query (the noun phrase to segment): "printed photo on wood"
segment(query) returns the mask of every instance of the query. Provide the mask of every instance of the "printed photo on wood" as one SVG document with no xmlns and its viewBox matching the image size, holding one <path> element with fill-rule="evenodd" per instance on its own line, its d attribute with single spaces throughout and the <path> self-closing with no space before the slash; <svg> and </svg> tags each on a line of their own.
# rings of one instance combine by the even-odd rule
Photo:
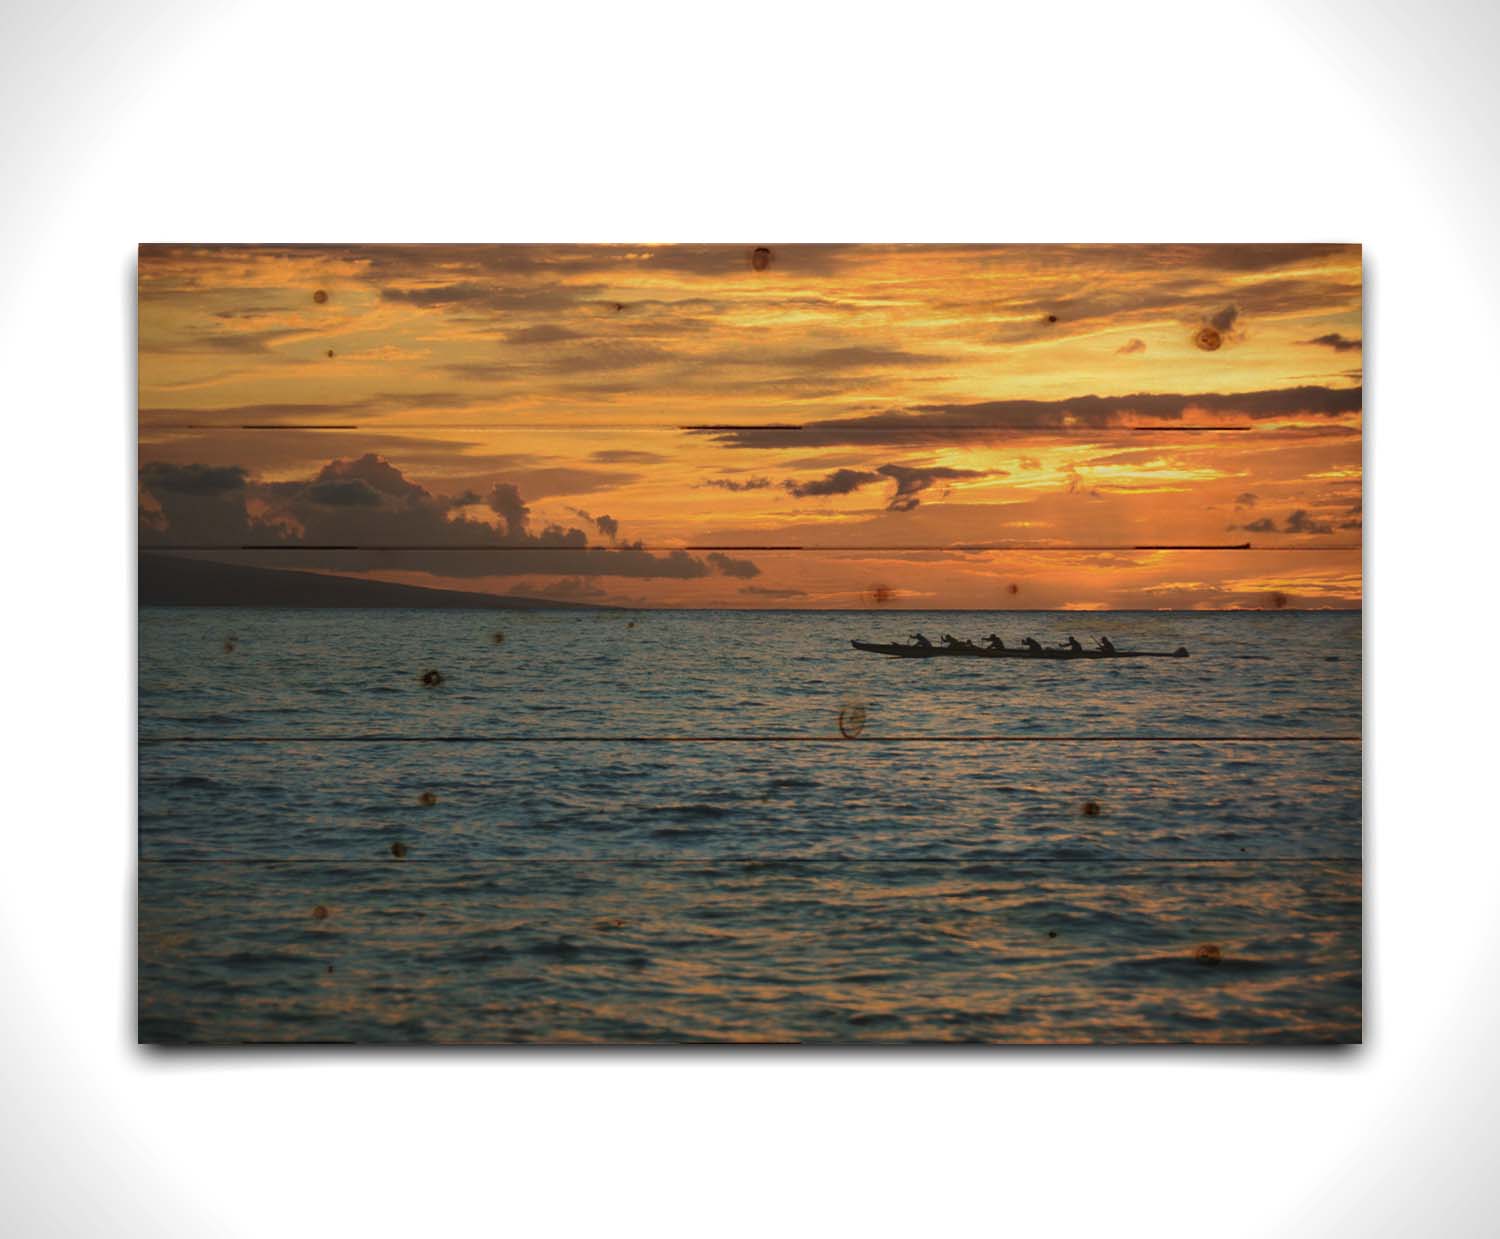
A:
<svg viewBox="0 0 1500 1239">
<path fill-rule="evenodd" d="M 139 1039 L 149 1043 L 1341 1043 L 1361 1040 L 1362 266 L 1357 244 L 807 245 L 142 245 L 139 256 Z"/>
</svg>

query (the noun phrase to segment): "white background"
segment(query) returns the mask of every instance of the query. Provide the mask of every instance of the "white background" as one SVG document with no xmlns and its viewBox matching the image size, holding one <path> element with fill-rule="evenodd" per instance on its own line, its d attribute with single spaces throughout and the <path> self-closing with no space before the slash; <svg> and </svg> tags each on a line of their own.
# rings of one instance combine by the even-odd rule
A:
<svg viewBox="0 0 1500 1239">
<path fill-rule="evenodd" d="M 0 1230 L 19 1235 L 746 1234 L 1409 1235 L 1494 1233 L 1497 962 L 1494 660 L 1437 651 L 1496 644 L 1490 520 L 1496 473 L 1496 8 L 1480 4 L 847 4 L 303 4 L 7 3 L 0 14 L 0 381 L 6 773 L 0 843 Z M 1367 245 L 1368 409 L 1367 1045 L 1340 1051 L 147 1051 L 134 1046 L 134 243 L 144 240 L 446 240 L 1353 240 Z"/>
</svg>

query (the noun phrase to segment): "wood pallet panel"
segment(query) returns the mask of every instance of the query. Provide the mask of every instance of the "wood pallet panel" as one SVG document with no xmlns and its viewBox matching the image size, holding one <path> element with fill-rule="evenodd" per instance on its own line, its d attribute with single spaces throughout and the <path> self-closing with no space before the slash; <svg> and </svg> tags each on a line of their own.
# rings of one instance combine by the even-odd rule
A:
<svg viewBox="0 0 1500 1239">
<path fill-rule="evenodd" d="M 747 246 L 143 246 L 140 259 L 139 1032 L 145 1042 L 1346 1042 L 1361 1037 L 1362 274 L 1358 246 Z M 1069 635 L 1185 657 L 1075 662 L 880 657 L 849 642 L 903 642 L 913 633 L 1056 643 Z"/>
</svg>

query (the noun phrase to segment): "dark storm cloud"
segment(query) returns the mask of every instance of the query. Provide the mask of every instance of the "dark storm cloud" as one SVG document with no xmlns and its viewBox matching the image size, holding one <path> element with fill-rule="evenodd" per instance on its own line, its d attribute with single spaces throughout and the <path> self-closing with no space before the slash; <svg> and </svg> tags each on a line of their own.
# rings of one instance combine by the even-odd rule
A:
<svg viewBox="0 0 1500 1239">
<path fill-rule="evenodd" d="M 885 480 L 896 481 L 896 491 L 887 504 L 887 510 L 900 512 L 911 511 L 919 505 L 921 493 L 940 482 L 987 476 L 981 471 L 943 467 L 929 467 L 886 464 L 873 471 L 838 469 L 822 478 L 803 481 L 788 479 L 782 485 L 797 498 L 833 496 L 848 494 L 867 485 Z"/>
<path fill-rule="evenodd" d="M 486 499 L 487 506 L 505 522 L 507 532 L 514 536 L 524 533 L 529 517 L 529 509 L 525 504 L 516 486 L 509 483 L 495 483 Z"/>
<path fill-rule="evenodd" d="M 744 578 L 759 574 L 754 563 L 722 555 L 708 562 L 681 550 L 659 555 L 638 544 L 608 547 L 591 546 L 584 531 L 554 524 L 533 530 L 528 506 L 514 482 L 495 482 L 483 501 L 502 521 L 501 527 L 453 512 L 479 497 L 471 491 L 455 496 L 432 494 L 381 457 L 371 454 L 331 462 L 306 481 L 253 483 L 241 467 L 149 464 L 141 469 L 140 541 L 143 547 L 174 545 L 307 547 L 292 566 L 354 572 L 405 568 L 453 578 L 542 574 L 694 579 L 716 572 Z M 595 528 L 618 530 L 613 517 L 594 517 Z M 347 545 L 371 550 L 340 550 Z"/>
<path fill-rule="evenodd" d="M 707 562 L 723 575 L 735 578 L 748 579 L 760 575 L 760 569 L 752 561 L 734 558 L 721 552 L 711 552 L 706 557 Z"/>
<path fill-rule="evenodd" d="M 243 490 L 248 480 L 247 470 L 237 466 L 213 467 L 198 464 L 178 465 L 154 460 L 141 468 L 140 477 L 142 485 L 154 494 L 169 493 L 200 496 L 217 496 L 227 492 Z"/>
<path fill-rule="evenodd" d="M 1317 518 L 1305 509 L 1297 509 L 1288 514 L 1280 526 L 1274 518 L 1267 516 L 1239 526 L 1229 525 L 1228 530 L 1238 529 L 1254 533 L 1282 533 L 1296 535 L 1326 535 L 1334 532 L 1334 524 L 1330 521 Z M 1349 527 L 1347 523 L 1339 528 Z"/>
<path fill-rule="evenodd" d="M 315 485 L 359 481 L 379 496 L 387 496 L 409 502 L 419 502 L 430 498 L 429 493 L 422 487 L 407 480 L 401 471 L 376 454 L 367 453 L 359 458 L 341 459 L 330 462 L 322 468 L 314 480 Z"/>
<path fill-rule="evenodd" d="M 571 512 L 594 526 L 597 532 L 613 541 L 618 538 L 619 522 L 608 514 L 595 515 L 585 510 L 577 508 L 569 508 Z"/>
<path fill-rule="evenodd" d="M 802 447 L 980 441 L 1004 432 L 1025 430 L 1098 429 L 1121 424 L 1129 416 L 1180 422 L 1191 411 L 1241 416 L 1256 420 L 1296 414 L 1329 417 L 1361 411 L 1362 388 L 1336 389 L 1319 386 L 1301 387 L 1226 394 L 1138 394 L 1114 397 L 1088 395 L 1054 401 L 1009 400 L 964 404 L 923 405 L 849 419 L 812 421 L 790 429 L 695 430 L 688 433 L 708 435 L 724 446 L 739 448 Z"/>
<path fill-rule="evenodd" d="M 638 463 L 643 464 L 663 462 L 671 458 L 656 453 L 625 449 L 607 449 L 593 452 L 589 458 L 592 462 L 609 464 L 622 463 Z"/>
<path fill-rule="evenodd" d="M 510 332 L 505 336 L 508 343 L 521 345 L 540 344 L 547 344 L 584 338 L 581 333 L 556 324 L 539 324 L 534 326 Z"/>
<path fill-rule="evenodd" d="M 709 479 L 697 485 L 704 487 L 713 487 L 736 493 L 766 489 L 773 485 L 771 479 L 764 477 L 755 477 L 742 480 L 721 478 Z"/>
<path fill-rule="evenodd" d="M 889 464 L 880 467 L 878 473 L 897 481 L 897 489 L 887 506 L 888 510 L 901 512 L 910 511 L 919 506 L 919 495 L 941 481 L 957 480 L 987 476 L 983 471 L 944 467 L 914 467 Z"/>
<path fill-rule="evenodd" d="M 1294 534 L 1328 534 L 1333 532 L 1333 525 L 1329 522 L 1315 518 L 1305 509 L 1294 510 L 1286 519 L 1283 532 Z"/>
<path fill-rule="evenodd" d="M 245 509 L 249 483 L 246 470 L 238 466 L 216 467 L 197 464 L 179 465 L 152 461 L 141 468 L 139 476 L 141 497 L 139 535 L 141 544 L 171 542 L 175 531 L 189 530 L 193 538 L 206 542 L 242 542 L 249 539 L 253 525 Z"/>
<path fill-rule="evenodd" d="M 821 478 L 804 481 L 789 479 L 783 482 L 784 488 L 794 496 L 800 498 L 829 496 L 849 494 L 863 486 L 883 480 L 880 473 L 841 468 L 834 471 Z"/>
<path fill-rule="evenodd" d="M 467 489 L 483 495 L 497 476 L 517 483 L 528 496 L 537 497 L 531 489 L 539 473 L 546 482 L 549 471 L 534 467 L 547 458 L 524 453 L 507 453 L 483 450 L 490 445 L 475 437 L 434 439 L 426 436 L 421 427 L 383 431 L 300 430 L 294 435 L 264 433 L 224 435 L 212 428 L 202 427 L 193 431 L 153 436 L 141 446 L 141 460 L 185 465 L 204 460 L 223 460 L 227 450 L 250 477 L 269 475 L 311 478 L 327 461 L 347 456 L 356 445 L 359 452 L 401 461 L 410 473 L 439 474 L 450 478 L 455 500 Z"/>
<path fill-rule="evenodd" d="M 380 494 L 361 478 L 345 481 L 333 481 L 316 483 L 308 487 L 304 493 L 309 501 L 327 506 L 366 507 L 379 507 L 382 501 Z"/>
<path fill-rule="evenodd" d="M 1362 351 L 1362 339 L 1345 337 L 1341 333 L 1332 332 L 1299 342 L 1308 345 L 1328 347 L 1337 352 Z"/>
<path fill-rule="evenodd" d="M 768 368 L 807 369 L 830 373 L 867 370 L 933 366 L 947 363 L 950 359 L 941 355 L 913 353 L 899 348 L 861 347 L 852 346 L 820 349 L 806 352 L 767 355 L 758 352 L 730 354 L 710 360 L 713 365 L 744 365 Z"/>
<path fill-rule="evenodd" d="M 465 311 L 546 314 L 577 307 L 602 297 L 605 285 L 574 285 L 551 283 L 530 287 L 507 283 L 467 281 L 406 288 L 385 286 L 379 293 L 384 302 L 408 304 L 421 308 Z"/>
<path fill-rule="evenodd" d="M 1207 318 L 1208 325 L 1221 333 L 1228 333 L 1232 331 L 1240 313 L 1238 307 L 1234 305 L 1227 305 Z"/>
<path fill-rule="evenodd" d="M 1252 492 L 1244 492 L 1236 497 L 1233 505 L 1237 508 L 1251 508 L 1255 507 L 1258 501 L 1258 496 Z"/>
<path fill-rule="evenodd" d="M 1125 344 L 1115 350 L 1117 354 L 1126 355 L 1143 353 L 1147 350 L 1144 342 L 1137 338 L 1132 338 Z"/>
<path fill-rule="evenodd" d="M 757 586 L 752 586 L 739 587 L 738 593 L 742 595 L 781 599 L 807 596 L 806 591 L 792 588 L 776 588 Z"/>
</svg>

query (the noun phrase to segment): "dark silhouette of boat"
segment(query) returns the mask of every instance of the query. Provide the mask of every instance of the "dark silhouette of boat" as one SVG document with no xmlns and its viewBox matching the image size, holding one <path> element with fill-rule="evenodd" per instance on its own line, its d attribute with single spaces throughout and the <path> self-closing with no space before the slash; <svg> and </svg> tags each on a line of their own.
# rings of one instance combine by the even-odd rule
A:
<svg viewBox="0 0 1500 1239">
<path fill-rule="evenodd" d="M 1100 660 L 1120 658 L 1188 658 L 1187 648 L 1179 647 L 1173 651 L 1151 651 L 1051 648 L 1036 650 L 1021 648 L 992 649 L 971 645 L 922 645 L 902 643 L 892 644 L 852 640 L 851 644 L 855 649 L 889 656 L 911 658 L 946 657 L 964 657 L 1045 661 Z"/>
</svg>

